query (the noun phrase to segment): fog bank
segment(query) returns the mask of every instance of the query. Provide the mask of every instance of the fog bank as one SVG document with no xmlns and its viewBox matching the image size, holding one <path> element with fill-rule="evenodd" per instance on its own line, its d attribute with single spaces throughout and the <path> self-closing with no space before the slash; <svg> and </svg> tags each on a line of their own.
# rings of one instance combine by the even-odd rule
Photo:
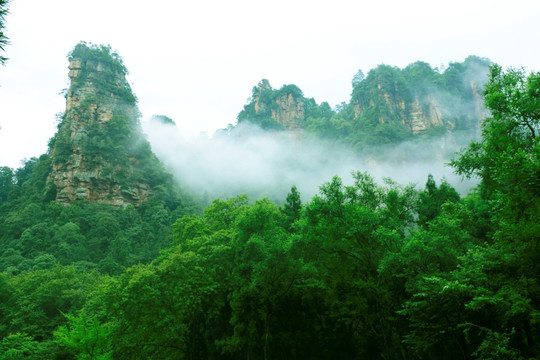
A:
<svg viewBox="0 0 540 360">
<path fill-rule="evenodd" d="M 463 195 L 476 183 L 472 181 L 462 182 L 460 177 L 453 174 L 453 169 L 445 165 L 460 147 L 466 145 L 471 137 L 470 132 L 466 134 L 449 134 L 437 139 L 420 139 L 384 148 L 378 148 L 375 154 L 362 156 L 343 146 L 338 146 L 319 139 L 297 136 L 284 132 L 265 132 L 253 125 L 244 125 L 234 128 L 229 134 L 217 133 L 211 138 L 204 135 L 195 136 L 176 126 L 152 121 L 143 123 L 143 128 L 155 153 L 173 173 L 181 185 L 193 192 L 211 198 L 223 198 L 247 193 L 251 199 L 267 197 L 277 202 L 283 202 L 292 185 L 296 185 L 305 202 L 317 193 L 320 185 L 331 180 L 334 175 L 340 176 L 345 184 L 352 184 L 352 171 L 366 171 L 378 181 L 388 177 L 402 185 L 413 183 L 420 188 L 424 187 L 428 174 L 433 174 L 438 184 L 443 176 Z"/>
</svg>

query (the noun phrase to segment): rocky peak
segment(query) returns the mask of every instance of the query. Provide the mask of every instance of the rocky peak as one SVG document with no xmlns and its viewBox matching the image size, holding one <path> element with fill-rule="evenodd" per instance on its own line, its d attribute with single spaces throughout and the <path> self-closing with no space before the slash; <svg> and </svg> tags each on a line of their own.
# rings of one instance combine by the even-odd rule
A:
<svg viewBox="0 0 540 360">
<path fill-rule="evenodd" d="M 488 61 L 480 58 L 470 57 L 462 63 L 453 63 L 448 69 L 443 72 L 433 69 L 426 63 L 419 62 L 411 64 L 404 69 L 382 65 L 370 71 L 366 77 L 360 81 L 355 82 L 351 100 L 354 120 L 361 122 L 365 121 L 373 126 L 380 124 L 389 125 L 413 135 L 424 133 L 431 130 L 440 131 L 451 131 L 455 129 L 474 129 L 485 116 L 483 102 L 479 94 L 478 88 L 482 86 L 488 67 Z"/>
<path fill-rule="evenodd" d="M 58 131 L 49 144 L 52 164 L 52 169 L 49 179 L 56 187 L 56 200 L 65 204 L 81 199 L 118 205 L 140 205 L 152 195 L 152 186 L 145 176 L 146 167 L 159 160 L 151 153 L 149 145 L 140 132 L 139 113 L 136 104 L 136 100 L 126 79 L 127 71 L 122 62 L 121 58 L 108 47 L 80 43 L 69 55 L 69 73 L 70 85 L 66 95 L 66 110 L 58 127 Z"/>
<path fill-rule="evenodd" d="M 263 79 L 258 83 L 257 87 L 259 92 L 261 92 L 265 90 L 272 90 L 272 88 L 268 80 L 267 79 Z"/>
<path fill-rule="evenodd" d="M 297 131 L 302 128 L 302 124 L 305 119 L 305 100 L 302 91 L 294 85 L 285 85 L 279 89 L 273 89 L 268 80 L 263 79 L 252 89 L 252 96 L 248 104 L 244 106 L 244 110 L 239 114 L 238 118 L 239 122 L 246 121 L 256 123 L 265 128 L 278 128 L 291 131 Z"/>
</svg>

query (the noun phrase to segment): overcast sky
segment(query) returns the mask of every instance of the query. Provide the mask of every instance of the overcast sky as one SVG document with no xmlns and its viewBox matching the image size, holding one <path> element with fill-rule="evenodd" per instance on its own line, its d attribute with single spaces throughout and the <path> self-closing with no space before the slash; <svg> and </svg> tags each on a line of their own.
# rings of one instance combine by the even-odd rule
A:
<svg viewBox="0 0 540 360">
<path fill-rule="evenodd" d="M 504 66 L 523 66 L 530 70 L 540 71 L 540 0 L 499 1 L 495 0 L 456 0 L 452 1 L 414 0 L 361 1 L 357 0 L 310 1 L 282 0 L 265 1 L 247 0 L 166 1 L 110 0 L 12 0 L 6 26 L 11 45 L 6 48 L 7 64 L 0 69 L 0 166 L 18 167 L 21 159 L 40 155 L 46 151 L 48 139 L 55 133 L 55 114 L 64 111 L 66 101 L 59 93 L 68 86 L 67 53 L 80 41 L 111 45 L 122 57 L 130 73 L 129 80 L 138 99 L 143 122 L 154 114 L 169 115 L 184 131 L 209 132 L 235 122 L 253 87 L 263 78 L 267 78 L 273 87 L 278 88 L 284 84 L 295 84 L 318 102 L 328 101 L 332 106 L 349 99 L 352 78 L 359 68 L 366 72 L 380 63 L 401 67 L 418 60 L 426 61 L 435 67 L 461 60 L 472 54 L 488 58 Z"/>
</svg>

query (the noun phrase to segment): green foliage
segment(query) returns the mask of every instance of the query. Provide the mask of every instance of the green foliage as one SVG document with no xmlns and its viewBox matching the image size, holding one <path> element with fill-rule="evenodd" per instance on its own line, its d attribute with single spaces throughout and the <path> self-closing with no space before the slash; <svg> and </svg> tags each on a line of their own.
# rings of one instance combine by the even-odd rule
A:
<svg viewBox="0 0 540 360">
<path fill-rule="evenodd" d="M 73 100 L 72 105 L 61 118 L 56 135 L 49 142 L 51 158 L 56 172 L 68 171 L 74 164 L 83 169 L 73 178 L 93 183 L 93 188 L 118 189 L 108 191 L 117 191 L 128 202 L 132 200 L 133 189 L 143 189 L 148 192 L 156 203 L 164 204 L 170 209 L 188 206 L 189 197 L 179 189 L 172 176 L 152 152 L 150 145 L 142 133 L 139 122 L 139 114 L 134 97 L 125 78 L 127 71 L 120 57 L 107 46 L 79 43 L 69 55 L 75 69 L 68 95 Z M 50 184 L 46 190 L 46 195 L 50 200 L 63 191 Z M 84 86 L 84 91 L 78 91 Z"/>
<path fill-rule="evenodd" d="M 477 96 L 486 80 L 485 75 L 488 70 L 489 60 L 471 56 L 461 63 L 452 63 L 443 73 L 424 62 L 415 62 L 402 69 L 385 65 L 381 65 L 369 71 L 366 77 L 361 71 L 353 78 L 353 89 L 349 103 L 344 103 L 336 107 L 336 113 L 323 115 L 306 113 L 305 130 L 322 138 L 347 144 L 363 153 L 370 152 L 376 155 L 378 145 L 393 144 L 413 139 L 413 118 L 440 116 L 441 125 L 432 124 L 424 131 L 420 131 L 424 137 L 439 137 L 449 131 L 475 129 L 479 123 Z"/>
<path fill-rule="evenodd" d="M 105 280 L 103 276 L 96 273 L 79 273 L 74 266 L 64 267 L 56 265 L 49 269 L 34 269 L 15 276 L 0 273 L 0 286 L 2 290 L 2 304 L 0 308 L 1 323 L 0 336 L 4 350 L 4 356 L 17 354 L 21 354 L 21 358 L 34 358 L 38 359 L 49 358 L 52 352 L 59 351 L 53 339 L 53 330 L 65 322 L 62 312 L 67 313 L 75 311 L 81 308 L 95 287 Z"/>
<path fill-rule="evenodd" d="M 117 79 L 124 79 L 128 72 L 121 57 L 109 46 L 103 45 L 88 44 L 85 42 L 80 42 L 68 55 L 68 60 L 80 60 L 82 64 L 76 81 L 73 82 L 69 90 L 72 93 L 77 91 L 80 87 L 85 86 L 87 81 L 91 82 L 94 86 L 96 91 L 95 95 L 100 96 L 109 96 L 113 95 L 126 104 L 134 106 L 137 100 L 128 83 L 124 81 L 120 86 Z"/>
<path fill-rule="evenodd" d="M 4 188 L 8 194 L 8 199 L 0 204 L 0 251 L 3 255 L 0 259 L 0 270 L 16 274 L 26 270 L 39 269 L 49 269 L 57 263 L 65 265 L 74 264 L 81 269 L 99 268 L 106 273 L 120 273 L 123 266 L 130 266 L 139 262 L 149 262 L 157 256 L 160 250 L 169 246 L 171 230 L 170 226 L 177 217 L 196 209 L 190 209 L 187 204 L 181 202 L 182 196 L 173 190 L 172 178 L 167 179 L 172 183 L 170 187 L 157 188 L 155 198 L 136 209 L 131 205 L 124 208 L 103 204 L 91 204 L 83 201 L 64 206 L 52 201 L 47 193 L 46 181 L 50 162 L 47 155 L 39 159 L 32 159 L 15 172 L 8 168 L 1 169 L 6 179 Z M 147 177 L 152 181 L 152 174 Z"/>
<path fill-rule="evenodd" d="M 461 155 L 460 159 L 453 162 L 453 166 L 463 175 L 470 176 L 476 175 L 482 178 L 485 191 L 489 193 L 495 192 L 509 194 L 514 192 L 520 196 L 519 200 L 524 201 L 523 192 L 533 192 L 537 186 L 534 179 L 535 167 L 535 158 L 538 154 L 538 146 L 537 131 L 540 122 L 538 92 L 540 86 L 539 73 L 532 73 L 527 77 L 523 70 L 510 69 L 507 73 L 503 72 L 501 67 L 494 65 L 491 69 L 491 76 L 485 90 L 486 105 L 491 112 L 492 117 L 484 122 L 482 131 L 483 137 L 481 142 L 472 143 Z"/>
<path fill-rule="evenodd" d="M 38 360 L 42 354 L 38 354 L 39 343 L 33 340 L 31 336 L 21 333 L 14 333 L 16 334 L 11 334 L 4 338 L 0 344 L 0 359 L 5 360 L 14 360 L 33 359 Z"/>
<path fill-rule="evenodd" d="M 9 0 L 0 0 L 0 65 L 4 64 L 7 60 L 7 58 L 1 54 L 4 53 L 6 45 L 8 45 L 9 41 L 8 37 L 6 36 L 4 32 L 5 26 L 5 17 L 9 12 L 8 6 Z"/>
<path fill-rule="evenodd" d="M 128 202 L 133 188 L 147 188 L 155 202 L 164 204 L 170 209 L 187 206 L 188 195 L 180 191 L 172 176 L 152 152 L 150 145 L 142 133 L 139 122 L 139 113 L 136 107 L 135 99 L 125 79 L 127 71 L 120 57 L 107 46 L 79 43 L 68 56 L 75 63 L 80 62 L 80 67 L 73 76 L 68 95 L 74 98 L 73 104 L 61 118 L 57 133 L 49 144 L 52 161 L 57 172 L 64 171 L 75 163 L 83 161 L 79 166 L 87 171 L 88 175 L 83 174 L 78 176 L 97 182 L 96 188 L 105 183 L 103 187 L 110 188 L 120 187 L 120 193 Z M 46 196 L 53 198 L 64 189 L 58 189 L 50 184 Z M 86 91 L 78 93 L 79 89 L 84 86 Z"/>
<path fill-rule="evenodd" d="M 496 354 L 510 358 L 538 354 L 537 338 L 538 328 L 537 315 L 540 296 L 538 280 L 540 268 L 536 265 L 540 255 L 539 247 L 540 229 L 537 222 L 540 213 L 537 178 L 540 150 L 536 133 L 540 122 L 539 105 L 540 74 L 533 72 L 527 75 L 523 70 L 510 69 L 505 73 L 500 66 L 494 65 L 491 69 L 490 78 L 486 86 L 484 96 L 492 117 L 485 120 L 482 127 L 482 140 L 471 144 L 453 163 L 459 173 L 469 176 L 478 176 L 482 179 L 480 195 L 484 201 L 489 201 L 492 210 L 489 244 L 464 258 L 468 265 L 458 275 L 468 275 L 475 270 L 472 282 L 480 291 L 467 306 L 480 315 L 468 324 L 469 333 L 475 333 L 486 339 L 477 347 L 476 354 L 481 358 L 488 358 Z M 473 263 L 480 262 L 486 265 L 482 268 L 474 267 Z M 487 318 L 486 313 L 499 315 Z M 495 346 L 494 340 L 501 341 Z"/>
<path fill-rule="evenodd" d="M 540 278 L 538 173 L 538 74 L 512 70 L 505 72 L 494 65 L 484 96 L 493 116 L 484 121 L 482 140 L 470 145 L 453 164 L 461 174 L 480 176 L 480 189 L 461 198 L 444 179 L 438 186 L 430 174 L 422 191 L 387 180 L 379 185 L 367 173 L 353 172 L 353 183 L 346 186 L 338 176 L 321 186 L 319 193 L 303 205 L 296 187 L 292 187 L 282 208 L 265 199 L 250 202 L 245 195 L 225 200 L 216 200 L 199 215 L 171 211 L 159 201 L 149 202 L 137 209 L 79 202 L 67 207 L 45 200 L 42 194 L 49 158 L 33 159 L 16 171 L 2 167 L 0 188 L 5 200 L 0 207 L 0 254 L 0 358 L 156 359 L 173 358 L 204 359 L 338 359 L 534 359 L 540 354 Z M 408 67 L 408 77 L 424 77 L 430 73 L 426 64 L 418 63 Z M 445 71 L 434 78 L 444 80 Z M 361 88 L 370 75 L 356 86 Z"/>
<path fill-rule="evenodd" d="M 399 69 L 397 68 L 384 65 L 379 65 L 378 67 L 370 71 L 365 80 L 353 89 L 352 98 L 352 102 L 364 112 L 361 116 L 360 122 L 366 122 L 371 125 L 384 124 L 401 124 L 405 119 L 408 114 L 398 107 L 401 102 L 407 106 L 412 102 L 413 98 Z"/>
<path fill-rule="evenodd" d="M 365 75 L 362 70 L 358 70 L 358 71 L 354 76 L 352 80 L 352 84 L 353 90 L 365 79 Z"/>
<path fill-rule="evenodd" d="M 460 197 L 456 190 L 444 179 L 438 188 L 432 175 L 430 173 L 424 191 L 419 194 L 418 210 L 419 224 L 424 225 L 438 216 L 441 210 L 442 205 L 447 202 L 455 202 L 459 201 Z"/>
<path fill-rule="evenodd" d="M 301 198 L 296 186 L 292 186 L 289 194 L 287 195 L 285 204 L 283 206 L 282 211 L 286 218 L 286 222 L 285 227 L 290 230 L 292 225 L 295 221 L 300 219 L 300 212 L 302 205 Z"/>
<path fill-rule="evenodd" d="M 267 79 L 262 79 L 259 84 L 252 89 L 252 96 L 249 100 L 248 104 L 245 105 L 243 110 L 239 113 L 237 119 L 239 124 L 245 122 L 255 123 L 264 129 L 281 129 L 281 127 L 272 117 L 271 108 L 276 97 L 276 91 L 272 89 Z M 258 97 L 258 104 L 254 101 Z M 255 109 L 257 105 L 259 109 Z"/>
<path fill-rule="evenodd" d="M 74 49 L 68 54 L 68 59 L 82 59 L 97 62 L 95 63 L 101 62 L 113 68 L 124 75 L 128 73 L 121 58 L 117 53 L 113 51 L 111 47 L 107 45 L 102 45 L 88 44 L 83 41 L 76 45 Z"/>
<path fill-rule="evenodd" d="M 272 89 L 267 79 L 263 79 L 252 91 L 252 96 L 237 117 L 238 124 L 249 122 L 257 125 L 265 130 L 284 130 L 283 124 L 278 123 L 274 115 L 281 110 L 280 102 L 284 103 L 292 99 L 299 107 L 303 108 L 304 114 L 304 118 L 294 119 L 303 125 L 305 118 L 311 117 L 315 118 L 326 117 L 331 117 L 334 113 L 326 102 L 319 106 L 313 98 L 305 98 L 303 92 L 294 84 L 284 85 L 279 89 Z"/>
<path fill-rule="evenodd" d="M 369 71 L 366 76 L 360 69 L 352 80 L 353 88 L 349 103 L 341 103 L 333 111 L 327 103 L 317 104 L 314 99 L 305 97 L 300 89 L 294 85 L 285 85 L 278 90 L 273 89 L 265 78 L 253 89 L 251 97 L 238 116 L 238 124 L 246 122 L 254 123 L 266 130 L 283 130 L 284 126 L 276 121 L 276 114 L 283 110 L 280 106 L 286 98 L 294 100 L 294 106 L 303 109 L 303 115 L 296 119 L 296 125 L 306 130 L 307 135 L 314 135 L 325 141 L 343 143 L 365 154 L 369 152 L 376 154 L 379 145 L 394 144 L 413 139 L 418 131 L 425 137 L 440 137 L 449 131 L 476 129 L 480 120 L 478 98 L 483 86 L 490 62 L 486 59 L 470 56 L 461 63 L 452 63 L 443 72 L 433 68 L 425 62 L 415 62 L 402 69 L 385 65 L 380 65 Z M 418 130 L 414 121 L 428 121 L 426 130 Z"/>
<path fill-rule="evenodd" d="M 473 80 L 477 80 L 479 74 L 478 71 L 480 69 L 484 70 L 491 65 L 491 61 L 485 58 L 481 58 L 477 56 L 469 56 L 461 63 L 454 62 L 449 64 L 448 68 L 445 69 L 442 75 L 443 77 L 443 81 L 447 90 L 451 93 L 460 97 L 471 96 L 472 90 L 468 81 Z"/>
<path fill-rule="evenodd" d="M 111 331 L 109 327 L 101 324 L 97 318 L 88 316 L 85 311 L 81 311 L 77 316 L 74 315 L 64 314 L 68 321 L 68 323 L 59 327 L 54 333 L 56 339 L 59 346 L 65 348 L 78 359 L 83 360 L 106 360 L 111 359 L 110 352 L 111 340 Z"/>
<path fill-rule="evenodd" d="M 2 167 L 0 170 L 0 204 L 8 200 L 8 197 L 12 190 L 15 184 L 16 179 L 14 173 L 12 169 L 8 167 Z"/>
<path fill-rule="evenodd" d="M 317 197 L 303 210 L 297 190 L 293 187 L 283 210 L 264 198 L 249 206 L 245 197 L 216 201 L 199 217 L 184 217 L 174 224 L 174 246 L 150 265 L 130 269 L 110 294 L 112 322 L 119 324 L 113 356 L 130 358 L 137 353 L 149 358 L 177 357 L 210 358 L 225 356 L 236 358 L 241 354 L 254 358 L 320 357 L 325 358 L 347 357 L 360 350 L 367 357 L 390 345 L 394 349 L 400 347 L 399 342 L 384 343 L 394 320 L 380 324 L 381 318 L 375 309 L 381 307 L 391 316 L 391 307 L 383 290 L 376 287 L 378 263 L 386 247 L 397 248 L 407 225 L 413 223 L 412 212 L 415 196 L 413 188 L 402 188 L 389 182 L 389 189 L 377 186 L 368 175 L 357 173 L 354 186 L 344 188 L 338 178 L 321 188 L 321 197 Z M 365 318 L 364 311 L 374 311 L 374 315 Z"/>
</svg>

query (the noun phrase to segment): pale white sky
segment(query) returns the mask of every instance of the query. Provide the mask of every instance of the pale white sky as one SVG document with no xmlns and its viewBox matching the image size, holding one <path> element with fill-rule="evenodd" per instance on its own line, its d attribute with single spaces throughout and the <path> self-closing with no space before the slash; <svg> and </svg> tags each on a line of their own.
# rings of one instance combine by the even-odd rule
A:
<svg viewBox="0 0 540 360">
<path fill-rule="evenodd" d="M 138 99 L 143 122 L 155 113 L 167 115 L 186 131 L 211 131 L 236 122 L 236 117 L 259 80 L 266 77 L 276 89 L 285 83 L 298 85 L 307 97 L 314 97 L 317 102 L 327 101 L 333 106 L 350 98 L 352 76 L 361 68 L 365 73 L 380 63 L 402 67 L 421 59 L 435 67 L 462 60 L 472 54 L 488 58 L 504 66 L 523 66 L 530 70 L 540 71 L 540 1 L 458 0 L 451 1 L 413 0 L 360 1 L 356 0 L 310 1 L 286 0 L 260 1 L 251 0 L 153 1 L 125 0 L 12 0 L 6 25 L 11 44 L 7 49 L 8 63 L 0 69 L 0 166 L 18 167 L 21 159 L 40 155 L 46 151 L 48 139 L 55 133 L 55 114 L 64 110 L 66 101 L 59 93 L 68 86 L 67 53 L 81 40 L 98 44 L 108 44 L 120 54 L 130 72 L 129 80 Z"/>
</svg>

